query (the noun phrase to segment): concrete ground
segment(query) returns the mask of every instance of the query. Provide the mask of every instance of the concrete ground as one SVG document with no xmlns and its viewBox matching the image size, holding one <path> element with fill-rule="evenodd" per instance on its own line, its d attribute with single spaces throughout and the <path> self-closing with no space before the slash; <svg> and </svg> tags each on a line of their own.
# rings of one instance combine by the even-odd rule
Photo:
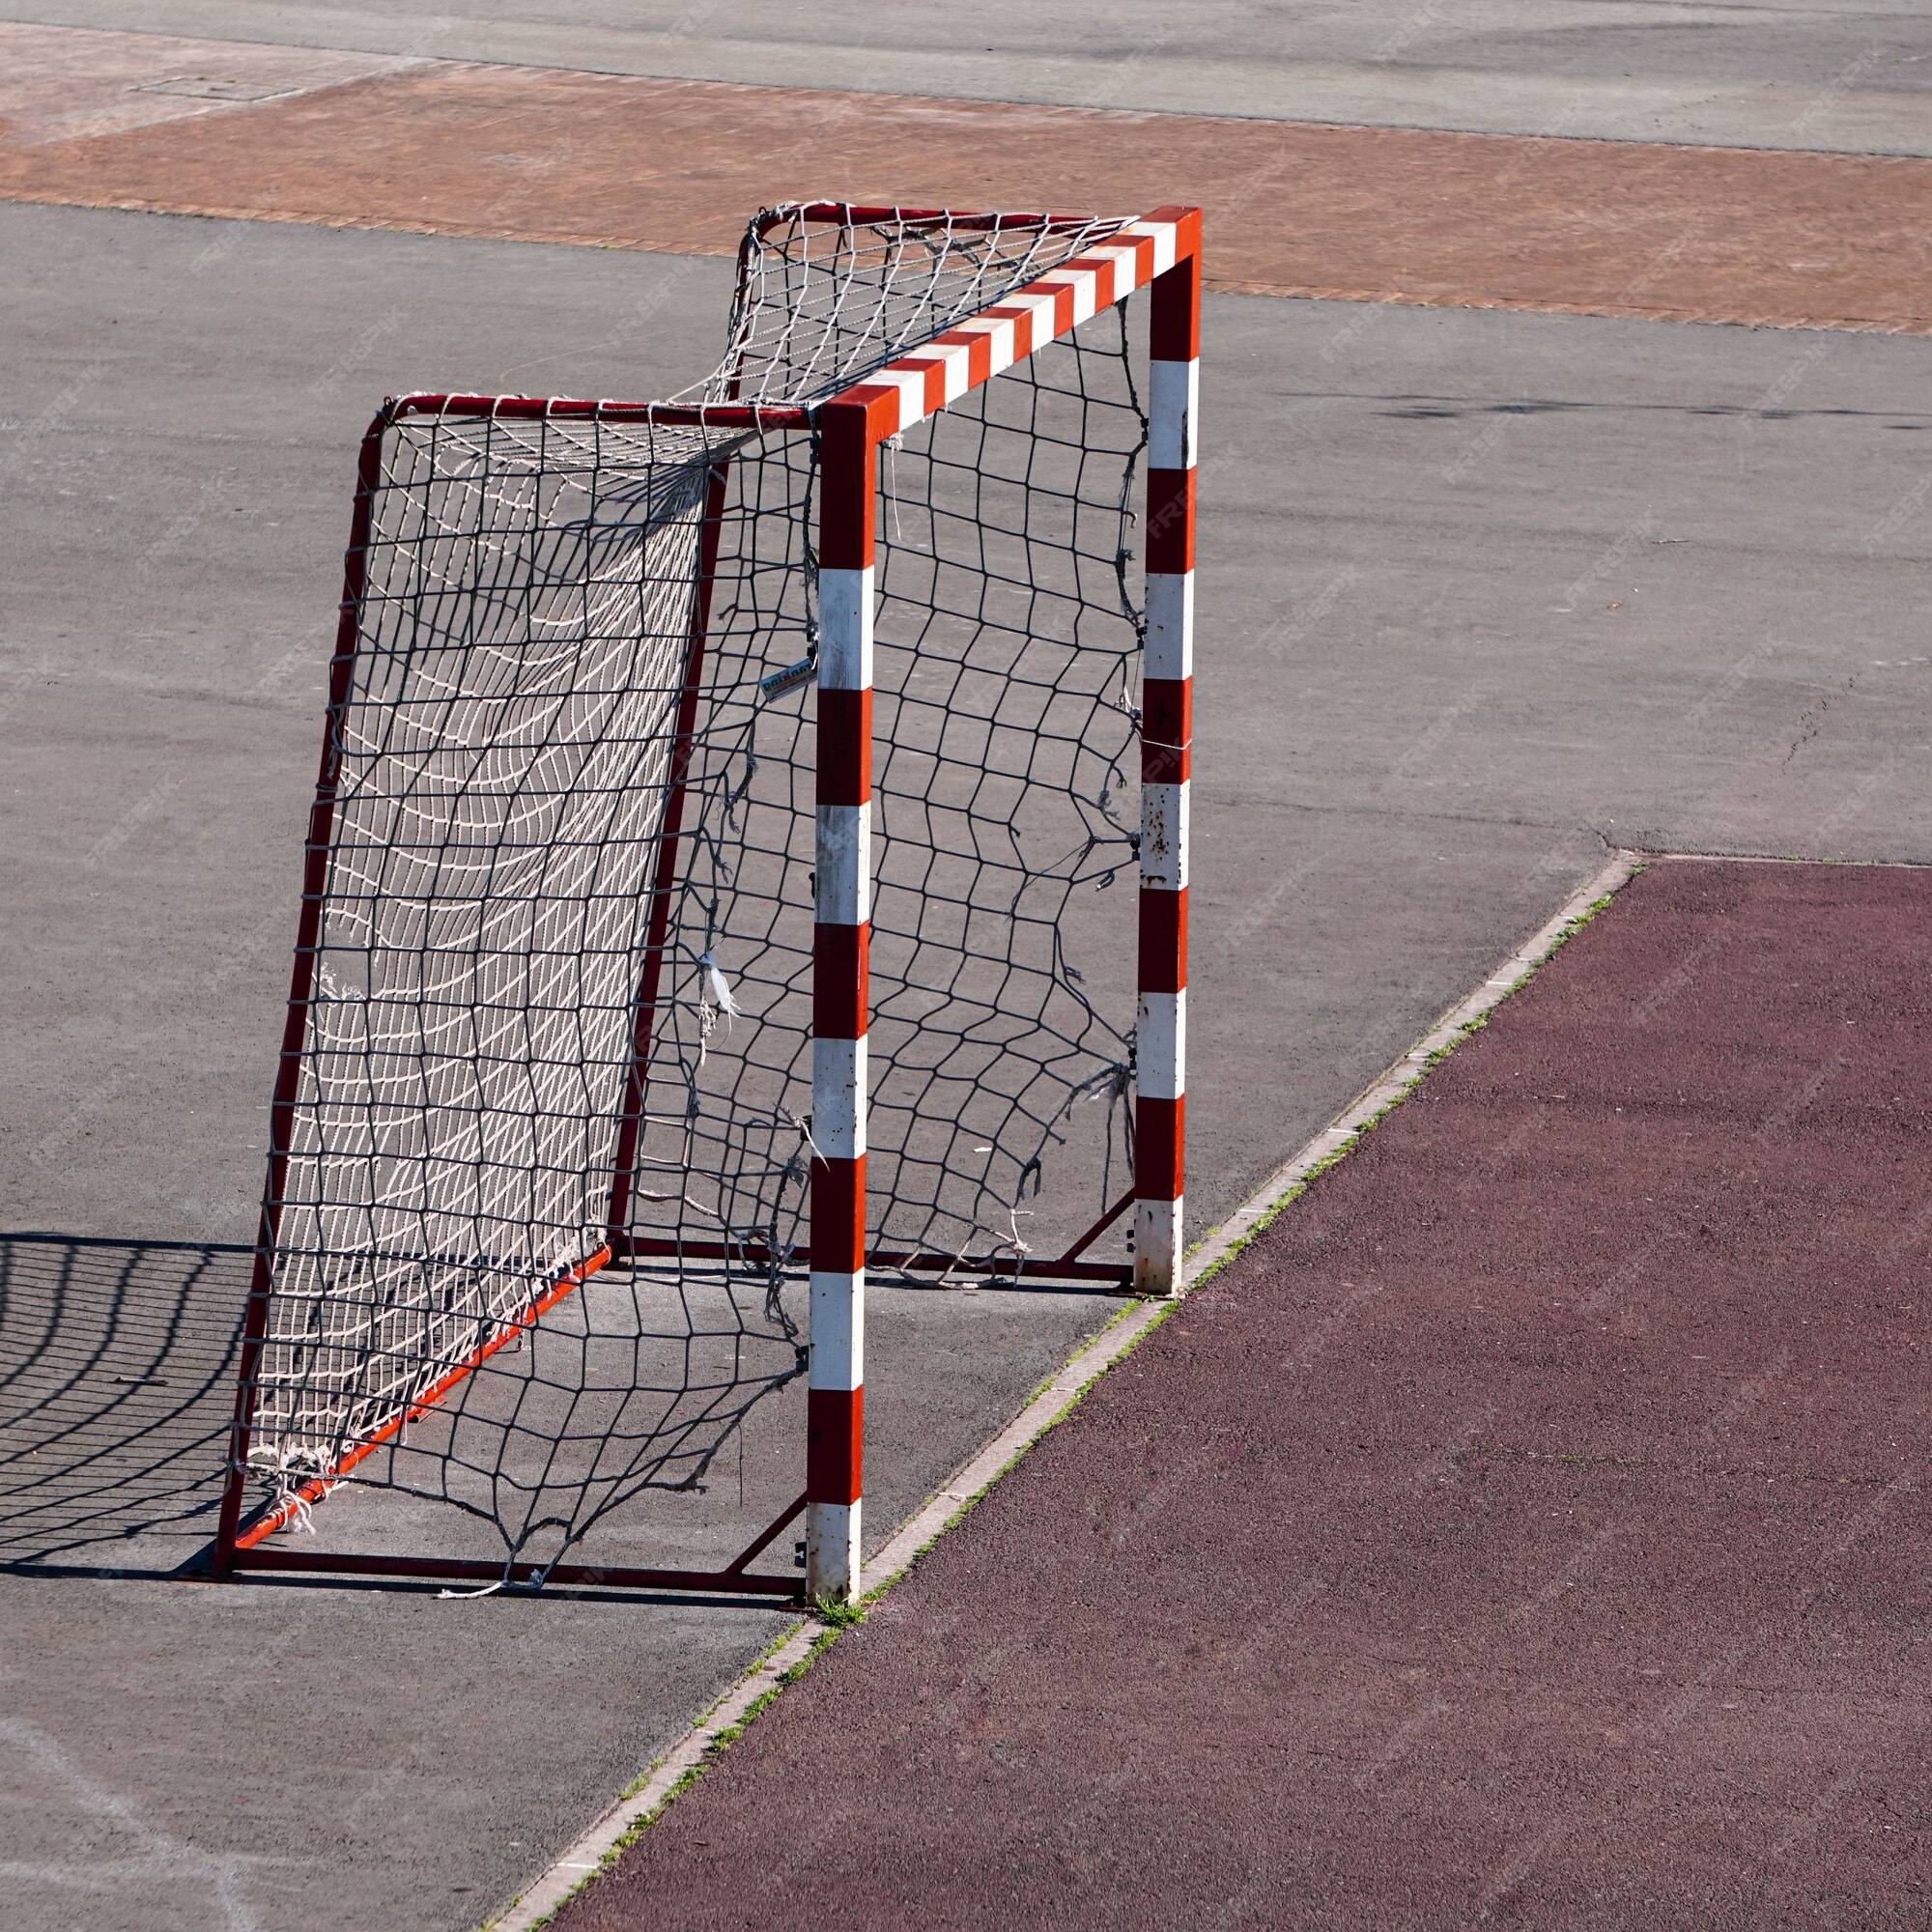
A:
<svg viewBox="0 0 1932 1932">
<path fill-rule="evenodd" d="M 424 0 L 384 7 L 327 0 L 6 0 L 0 18 L 334 49 L 781 85 L 1142 109 L 1172 113 L 1877 153 L 1932 154 L 1925 92 L 1932 84 L 1932 18 L 1900 0 L 1770 0 L 1746 10 L 1722 0 L 1298 0 L 1280 5 L 1177 6 L 1166 0 L 1048 9 L 1001 0 L 954 14 L 913 0 L 798 7 L 783 0 L 742 0 L 728 9 L 682 0 L 597 0 L 597 4 L 468 4 L 459 11 Z"/>
<path fill-rule="evenodd" d="M 0 595 L 0 857 L 10 913 L 0 952 L 0 1213 L 9 1289 L 0 1337 L 9 1462 L 0 1474 L 0 1671 L 7 1857 L 0 1927 L 467 1925 L 536 1872 L 743 1667 L 779 1620 L 740 1608 L 612 1601 L 445 1603 L 427 1593 L 254 1584 L 216 1592 L 154 1579 L 204 1532 L 240 1280 L 253 1202 L 355 435 L 382 392 L 427 384 L 639 395 L 676 386 L 713 360 L 727 268 L 687 255 L 0 205 L 0 337 L 11 347 L 0 455 L 11 566 Z M 1932 709 L 1914 595 L 1932 547 L 1932 418 L 1920 409 L 1932 342 L 1912 338 L 1214 296 L 1207 316 L 1191 1197 L 1201 1227 L 1227 1209 L 1545 916 L 1615 842 L 1826 857 L 1932 859 L 1932 810 L 1918 782 Z M 869 1408 L 874 1535 L 912 1507 L 1107 1310 L 1093 1299 L 982 1297 L 887 1305 Z M 854 67 L 836 58 L 837 15 L 788 44 L 761 15 L 732 16 L 750 43 L 651 43 L 645 71 L 1148 106 L 1218 74 L 1194 107 L 1234 104 L 1226 51 L 1142 53 L 1069 36 L 1049 88 L 1017 22 L 987 65 Z M 1748 138 L 1776 142 L 1765 105 L 1809 87 L 1824 104 L 1792 139 L 1826 147 L 1853 107 L 1916 128 L 1908 97 L 1829 38 L 1850 21 L 1910 68 L 1913 23 L 1808 14 L 1756 41 Z M 95 24 L 385 51 L 417 31 L 409 15 L 112 7 Z M 605 65 L 583 25 L 438 20 L 436 54 Z M 1571 132 L 1546 52 L 1513 69 L 1493 22 L 1428 10 L 1471 59 L 1532 81 L 1513 129 Z M 1243 41 L 1255 99 L 1288 99 L 1316 41 L 1289 38 L 1265 74 Z"/>
<path fill-rule="evenodd" d="M 1917 780 L 1929 692 L 1914 590 L 1927 560 L 1932 414 L 1896 405 L 1924 391 L 1925 341 L 1210 298 L 1204 432 L 1197 1047 L 1209 1070 L 1193 1114 L 1201 1220 L 1211 1223 L 1590 867 L 1605 841 L 1856 858 L 1932 855 L 1932 809 Z M 347 502 L 345 463 L 373 393 L 423 383 L 630 394 L 672 387 L 710 359 L 727 271 L 706 261 L 0 206 L 16 356 L 6 477 L 20 559 L 8 589 L 12 925 L 7 978 L 12 1226 L 157 1238 L 246 1239 L 257 1193 L 264 1041 L 273 1037 Z"/>
<path fill-rule="evenodd" d="M 1622 842 L 1855 857 L 1932 857 L 1932 811 L 1918 781 L 1928 714 L 1911 586 L 1926 561 L 1924 416 L 1889 407 L 1921 387 L 1932 343 L 1219 298 L 1209 301 L 1203 526 L 1193 1197 L 1207 1226 Z M 16 207 L 0 209 L 18 356 L 5 477 L 22 564 L 8 587 L 6 1167 L 8 1226 L 123 1241 L 246 1239 L 354 436 L 372 391 L 428 382 L 631 392 L 668 385 L 706 358 L 724 282 L 716 262 Z M 663 1746 L 776 1626 L 759 1612 L 652 1604 L 453 1605 L 414 1594 L 19 1576 L 6 1579 L 14 1815 L 40 1821 L 0 1925 L 193 1923 L 218 1867 L 232 1924 L 463 1923 L 535 1869 Z M 872 1379 L 878 1528 L 913 1505 L 1102 1310 L 1100 1304 L 976 1300 L 912 1309 Z M 51 1352 L 89 1359 L 172 1515 L 186 1456 L 209 1458 L 224 1397 L 218 1374 L 160 1457 L 128 1408 L 128 1357 L 91 1347 L 84 1310 Z M 233 1316 L 240 1276 L 208 1266 L 175 1347 L 200 1360 Z M 31 1550 L 78 1572 L 154 1563 L 158 1544 L 46 1548 L 40 1518 Z M 322 1827 L 297 1849 L 264 1847 L 257 1808 Z M 51 1263 L 43 1244 L 16 1250 L 17 1280 Z"/>
<path fill-rule="evenodd" d="M 465 1925 L 547 1861 L 781 1626 L 774 1612 L 707 1604 L 445 1605 L 425 1594 L 281 1587 L 208 1590 L 157 1579 L 209 1536 L 245 1266 L 216 1244 L 249 1239 L 347 506 L 355 442 L 374 390 L 452 377 L 489 386 L 672 387 L 713 360 L 727 279 L 722 265 L 173 221 L 0 207 L 15 381 L 5 434 L 6 522 L 20 539 L 7 595 L 5 1077 L 0 1140 L 6 1178 L 4 1256 L 0 1617 L 2 1841 L 16 1863 L 0 1902 L 1 1926 Z M 919 1504 L 1113 1304 L 1092 1296 L 881 1295 L 876 1308 L 872 1472 L 878 1535 Z M 573 324 L 559 331 L 555 290 L 568 273 Z M 295 1844 L 261 1821 L 306 1820 Z M 75 313 L 106 336 L 75 342 Z"/>
</svg>

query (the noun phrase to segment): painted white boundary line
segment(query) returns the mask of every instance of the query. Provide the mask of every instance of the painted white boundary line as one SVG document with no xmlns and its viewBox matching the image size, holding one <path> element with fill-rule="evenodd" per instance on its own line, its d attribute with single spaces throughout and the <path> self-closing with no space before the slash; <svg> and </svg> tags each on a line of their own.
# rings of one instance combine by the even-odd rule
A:
<svg viewBox="0 0 1932 1932">
<path fill-rule="evenodd" d="M 1278 1170 L 1227 1220 L 1190 1253 L 1182 1267 L 1182 1294 L 1221 1266 L 1320 1170 L 1422 1079 L 1433 1060 L 1518 987 L 1602 900 L 1621 888 L 1649 855 L 1618 849 L 1608 864 L 1575 893 L 1557 913 L 1357 1098 Z M 634 1790 L 607 1810 L 502 1916 L 484 1921 L 490 1932 L 534 1932 L 598 1868 L 627 1833 L 662 1806 L 685 1776 L 700 1768 L 719 1736 L 743 1722 L 753 1707 L 808 1659 L 828 1626 L 809 1617 L 724 1695 Z M 1178 1304 L 1166 1299 L 1136 1302 L 1088 1343 L 863 1566 L 861 1594 L 870 1597 L 892 1581 L 1023 1453 L 1071 1407 L 1087 1385 L 1125 1354 Z"/>
</svg>

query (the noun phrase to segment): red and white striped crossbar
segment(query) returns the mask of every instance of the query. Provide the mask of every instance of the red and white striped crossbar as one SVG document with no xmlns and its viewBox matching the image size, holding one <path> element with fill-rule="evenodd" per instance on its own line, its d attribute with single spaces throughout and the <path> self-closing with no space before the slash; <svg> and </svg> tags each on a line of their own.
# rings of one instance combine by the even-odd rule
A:
<svg viewBox="0 0 1932 1932">
<path fill-rule="evenodd" d="M 808 1593 L 816 1600 L 845 1600 L 860 1578 L 865 1307 L 867 985 L 870 882 L 870 737 L 877 453 L 879 445 L 1143 286 L 1153 286 L 1153 367 L 1148 519 L 1150 610 L 1145 699 L 1136 1183 L 1136 1283 L 1142 1293 L 1173 1293 L 1180 1237 L 1188 637 L 1191 607 L 1192 440 L 1200 218 L 1195 209 L 1159 209 L 887 365 L 818 409 L 821 470 L 810 1295 L 811 1343 L 807 1495 Z"/>
</svg>

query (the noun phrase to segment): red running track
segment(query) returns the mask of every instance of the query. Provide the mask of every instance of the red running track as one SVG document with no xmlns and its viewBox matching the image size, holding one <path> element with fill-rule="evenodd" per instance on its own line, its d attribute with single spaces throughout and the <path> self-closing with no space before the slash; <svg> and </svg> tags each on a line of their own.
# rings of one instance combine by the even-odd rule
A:
<svg viewBox="0 0 1932 1932">
<path fill-rule="evenodd" d="M 560 1918 L 561 1932 L 665 1927 L 1923 1927 L 1932 1922 L 1932 1540 L 1928 1540 L 1928 1090 L 1932 1090 L 1932 870 L 1665 861 L 1656 864 L 1381 1125 L 1124 1363 Z"/>
</svg>

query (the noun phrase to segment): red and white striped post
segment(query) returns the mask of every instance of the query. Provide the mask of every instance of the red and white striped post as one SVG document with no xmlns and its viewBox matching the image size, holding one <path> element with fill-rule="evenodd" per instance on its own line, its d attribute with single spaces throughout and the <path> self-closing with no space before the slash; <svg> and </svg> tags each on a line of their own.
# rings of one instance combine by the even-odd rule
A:
<svg viewBox="0 0 1932 1932">
<path fill-rule="evenodd" d="M 1148 626 L 1143 683 L 1143 761 L 1136 1123 L 1136 1290 L 1153 1295 L 1176 1292 L 1181 1241 L 1187 807 L 1200 213 L 1161 209 L 872 375 L 816 411 L 820 456 L 815 917 L 807 1550 L 809 1594 L 834 1602 L 857 1594 L 860 1577 L 866 1209 L 866 1122 L 874 518 L 878 445 L 1151 278 L 1152 331 L 1148 502 Z"/>
<path fill-rule="evenodd" d="M 1191 702 L 1195 451 L 1199 361 L 1199 212 L 1163 211 L 1176 227 L 1176 259 L 1151 283 L 1147 563 L 1147 625 L 1143 669 L 1135 1185 L 1135 1290 L 1145 1295 L 1178 1293 L 1183 1241 L 1184 1095 L 1186 985 L 1187 840 Z"/>
<path fill-rule="evenodd" d="M 820 412 L 820 554 L 818 611 L 813 1068 L 807 1510 L 808 1591 L 814 1600 L 843 1601 L 857 1595 L 860 1576 L 864 1353 L 867 969 L 869 904 L 874 503 L 877 444 L 894 396 L 848 392 Z"/>
</svg>

